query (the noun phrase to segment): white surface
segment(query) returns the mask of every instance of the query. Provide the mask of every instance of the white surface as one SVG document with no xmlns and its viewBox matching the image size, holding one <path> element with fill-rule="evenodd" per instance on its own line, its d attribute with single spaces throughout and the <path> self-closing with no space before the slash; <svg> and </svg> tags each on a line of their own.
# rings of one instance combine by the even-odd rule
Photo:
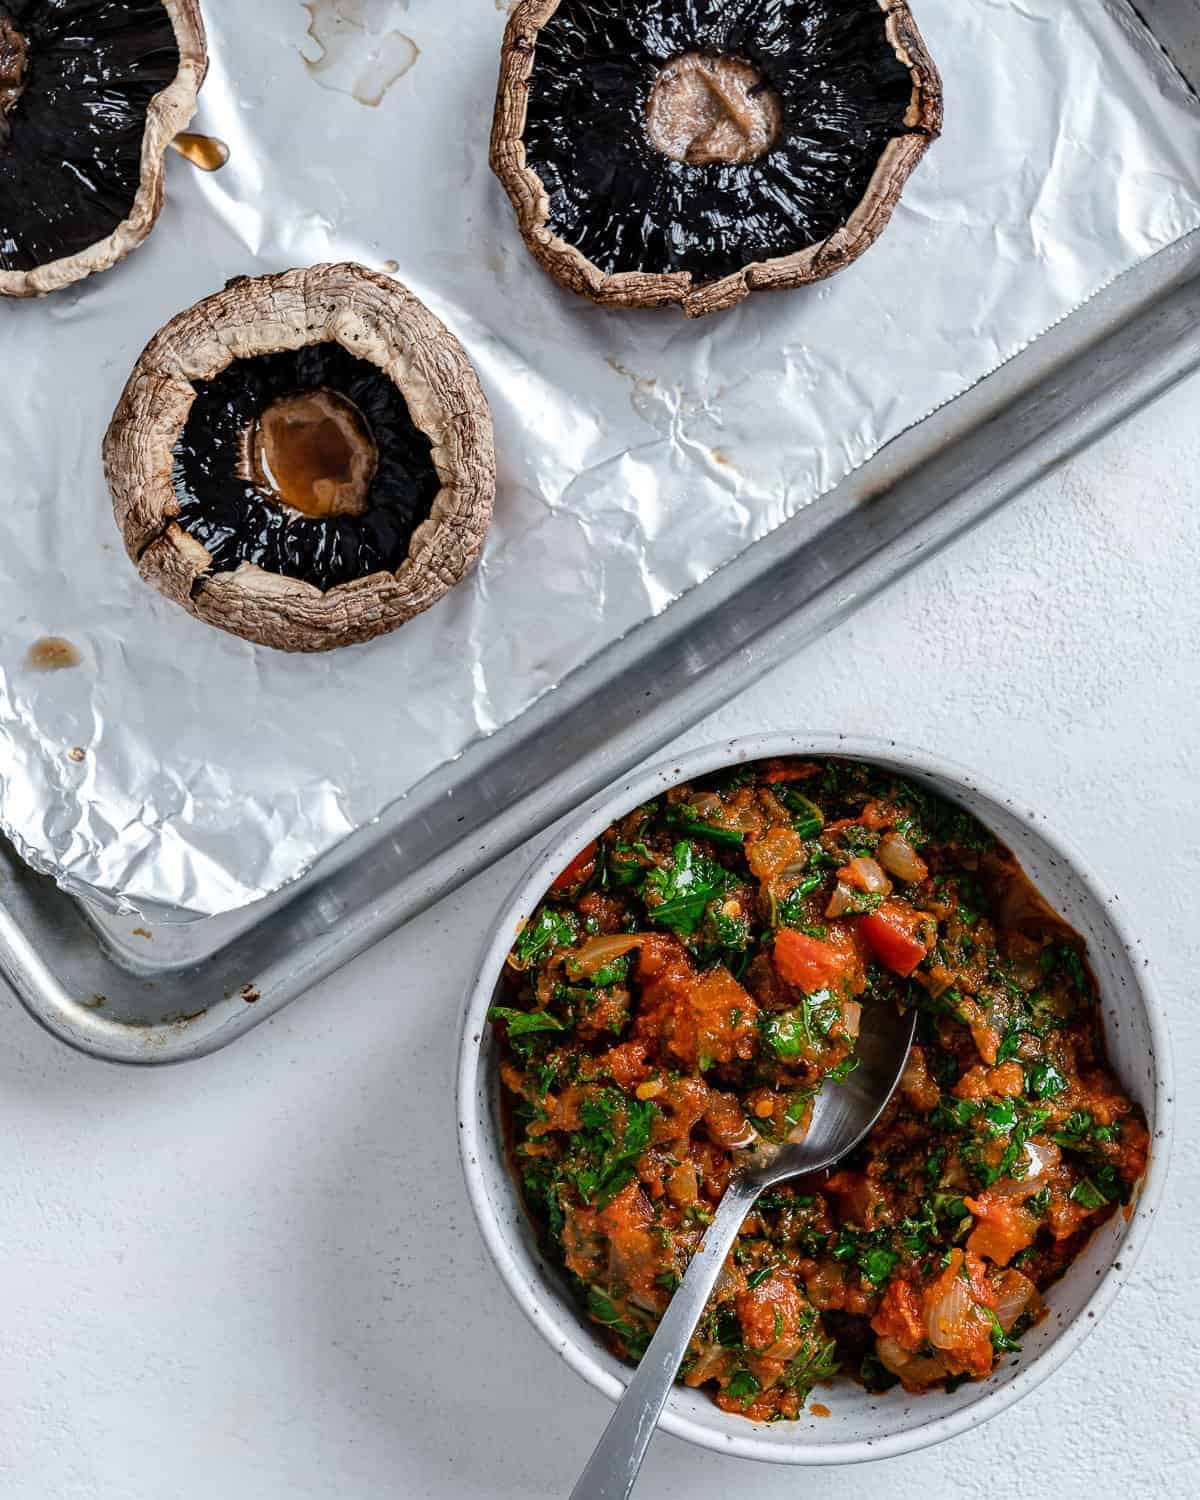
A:
<svg viewBox="0 0 1200 1500">
<path fill-rule="evenodd" d="M 549 1500 L 567 1493 L 610 1409 L 528 1329 L 485 1257 L 460 1184 L 451 1101 L 457 1012 L 485 928 L 527 856 L 518 854 L 230 1050 L 177 1071 L 135 1074 L 78 1058 L 35 1029 L 13 999 L 0 1008 L 0 1267 L 0 1495 L 25 1500 L 375 1500 Z M 1200 1106 L 1188 1085 L 1200 1061 L 1196 837 L 1200 680 L 1198 382 L 1193 382 L 1005 512 L 687 738 L 805 725 L 894 734 L 961 760 L 1024 793 L 1088 850 L 1148 939 L 1171 1015 L 1181 1084 L 1176 1155 L 1162 1218 L 1133 1279 L 1085 1349 L 1028 1399 L 984 1428 L 931 1452 L 865 1468 L 796 1474 L 715 1457 L 663 1436 L 655 1440 L 639 1494 L 649 1500 L 729 1494 L 764 1500 L 906 1500 L 1013 1495 L 1093 1500 L 1100 1480 L 1106 1494 L 1191 1500 L 1200 1458 L 1196 1376 Z"/>
</svg>

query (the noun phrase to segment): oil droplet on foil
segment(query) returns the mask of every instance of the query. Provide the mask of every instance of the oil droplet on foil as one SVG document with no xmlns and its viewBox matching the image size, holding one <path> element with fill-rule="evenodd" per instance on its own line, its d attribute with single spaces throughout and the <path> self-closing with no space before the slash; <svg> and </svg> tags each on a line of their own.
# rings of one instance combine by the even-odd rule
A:
<svg viewBox="0 0 1200 1500">
<path fill-rule="evenodd" d="M 77 667 L 83 659 L 76 645 L 61 637 L 47 636 L 38 639 L 30 647 L 25 659 L 25 669 L 40 672 L 51 672 Z"/>
<path fill-rule="evenodd" d="M 414 41 L 391 24 L 408 8 L 408 0 L 304 0 L 304 7 L 311 16 L 308 34 L 321 50 L 320 58 L 312 59 L 301 53 L 302 60 L 313 79 L 324 88 L 346 94 L 367 107 L 377 107 L 393 84 L 414 66 L 420 50 Z"/>
<path fill-rule="evenodd" d="M 214 137 L 192 132 L 182 132 L 174 137 L 169 145 L 182 157 L 201 170 L 208 172 L 216 172 L 226 165 L 230 158 L 230 151 L 226 143 Z"/>
</svg>

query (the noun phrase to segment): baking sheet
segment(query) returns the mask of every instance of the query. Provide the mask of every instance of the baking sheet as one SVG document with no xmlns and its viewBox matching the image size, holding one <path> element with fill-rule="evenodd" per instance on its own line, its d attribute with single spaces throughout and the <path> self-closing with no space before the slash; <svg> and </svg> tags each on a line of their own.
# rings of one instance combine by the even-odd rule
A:
<svg viewBox="0 0 1200 1500">
<path fill-rule="evenodd" d="M 214 62 L 197 126 L 229 143 L 231 163 L 211 178 L 173 161 L 164 216 L 151 242 L 115 272 L 38 304 L 0 307 L 8 418 L 0 432 L 10 502 L 0 510 L 0 786 L 5 827 L 26 857 L 73 889 L 118 904 L 168 903 L 182 916 L 230 911 L 280 887 L 477 738 L 508 722 L 608 642 L 635 627 L 832 486 L 892 437 L 972 384 L 1115 277 L 1200 224 L 1200 116 L 1194 99 L 1120 0 L 921 0 L 916 14 L 946 79 L 947 131 L 913 180 L 886 236 L 856 267 L 811 292 L 759 297 L 709 323 L 689 324 L 673 314 L 600 312 L 561 293 L 528 259 L 485 158 L 502 16 L 487 0 L 260 0 L 251 13 L 208 15 Z M 98 465 L 99 439 L 134 358 L 159 323 L 230 276 L 343 257 L 395 271 L 463 338 L 485 384 L 496 421 L 501 476 L 496 522 L 476 577 L 391 638 L 322 658 L 282 658 L 211 631 L 146 589 L 123 558 Z M 80 664 L 50 673 L 30 665 L 29 649 L 45 635 L 71 641 Z"/>
</svg>

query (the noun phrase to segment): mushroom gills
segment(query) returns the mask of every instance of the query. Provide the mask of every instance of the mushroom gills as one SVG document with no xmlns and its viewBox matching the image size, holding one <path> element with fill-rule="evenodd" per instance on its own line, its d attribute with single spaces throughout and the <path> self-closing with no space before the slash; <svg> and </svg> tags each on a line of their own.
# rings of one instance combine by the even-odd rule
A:
<svg viewBox="0 0 1200 1500">
<path fill-rule="evenodd" d="M 232 572 L 245 563 L 306 582 L 324 591 L 378 572 L 394 572 L 404 563 L 415 530 L 428 516 L 441 485 L 428 437 L 416 427 L 403 396 L 382 370 L 331 342 L 237 360 L 210 381 L 196 381 L 196 397 L 174 451 L 173 481 L 179 508 L 177 524 L 210 552 L 213 573 Z"/>
<path fill-rule="evenodd" d="M 111 233 L 131 212 L 140 187 L 144 131 L 151 99 L 174 80 L 181 62 L 174 27 L 160 0 L 0 0 L 0 247 L 0 271 L 24 271 L 81 252 Z"/>
<path fill-rule="evenodd" d="M 680 0 L 631 6 L 624 0 L 564 0 L 538 33 L 524 134 L 525 159 L 549 194 L 549 231 L 580 252 L 605 274 L 689 272 L 698 284 L 719 279 L 752 263 L 790 255 L 826 239 L 844 224 L 864 196 L 887 142 L 909 132 L 914 80 L 889 37 L 880 0 Z M 697 68 L 697 58 L 726 93 L 725 112 L 745 149 L 726 138 L 720 153 L 666 151 L 655 129 L 664 87 L 680 72 Z M 760 81 L 748 93 L 756 111 L 746 114 L 740 81 L 751 71 Z"/>
</svg>

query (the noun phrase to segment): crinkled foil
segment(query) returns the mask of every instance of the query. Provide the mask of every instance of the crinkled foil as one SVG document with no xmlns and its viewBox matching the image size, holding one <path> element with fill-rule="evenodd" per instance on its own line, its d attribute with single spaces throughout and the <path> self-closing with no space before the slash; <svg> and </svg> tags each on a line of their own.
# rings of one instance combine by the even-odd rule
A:
<svg viewBox="0 0 1200 1500">
<path fill-rule="evenodd" d="M 560 291 L 525 254 L 508 203 L 487 169 L 487 144 L 503 17 L 497 0 L 216 0 L 205 5 L 214 61 L 195 128 L 228 143 L 230 164 L 212 176 L 172 158 L 166 208 L 152 239 L 119 268 L 38 303 L 0 305 L 0 472 L 6 477 L 0 515 L 0 786 L 4 827 L 27 858 L 69 888 L 117 907 L 163 902 L 183 918 L 232 910 L 279 888 L 472 742 L 506 724 L 607 643 L 656 613 L 831 487 L 898 433 L 965 390 L 1117 276 L 1200 224 L 1200 108 L 1121 0 L 915 0 L 918 19 L 945 78 L 947 130 L 918 171 L 882 241 L 849 271 L 812 290 L 756 296 L 740 308 L 694 325 L 674 313 L 602 312 Z M 99 459 L 101 436 L 138 352 L 163 321 L 233 277 L 345 258 L 397 273 L 465 342 L 493 407 L 501 473 L 495 522 L 479 571 L 428 614 L 373 644 L 311 659 L 251 647 L 195 621 L 139 581 L 115 531 Z M 29 650 L 50 635 L 76 647 L 77 666 L 38 671 Z"/>
</svg>

